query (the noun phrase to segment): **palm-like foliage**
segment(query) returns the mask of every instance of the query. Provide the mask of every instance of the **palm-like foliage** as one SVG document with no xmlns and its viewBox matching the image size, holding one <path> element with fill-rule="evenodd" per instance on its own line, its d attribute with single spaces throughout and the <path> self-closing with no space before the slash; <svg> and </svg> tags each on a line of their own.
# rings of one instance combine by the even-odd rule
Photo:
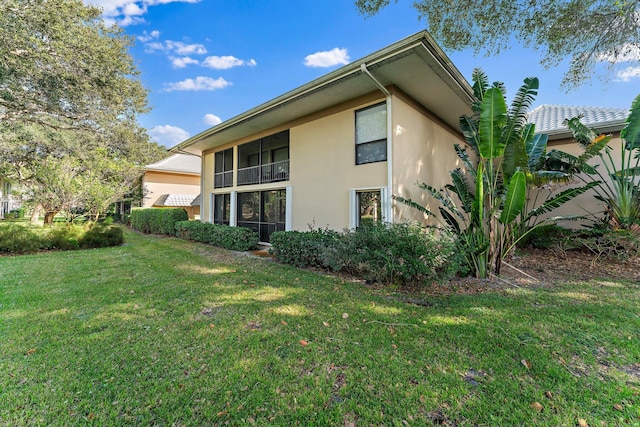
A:
<svg viewBox="0 0 640 427">
<path fill-rule="evenodd" d="M 599 158 L 606 171 L 605 175 L 596 167 L 584 169 L 587 175 L 586 181 L 590 183 L 596 182 L 595 188 L 596 198 L 604 203 L 607 224 L 615 229 L 625 229 L 640 233 L 640 94 L 633 102 L 625 126 L 620 135 L 621 143 L 621 156 L 619 160 L 615 159 L 609 144 L 612 139 L 612 135 L 603 135 L 581 123 L 578 117 L 565 121 L 573 134 L 574 138 L 583 149 L 583 153 L 578 157 L 567 159 L 569 163 L 576 162 L 585 162 L 595 157 Z"/>
<path fill-rule="evenodd" d="M 478 277 L 486 277 L 491 272 L 499 274 L 503 257 L 512 250 L 516 242 L 528 232 L 528 225 L 542 225 L 537 217 L 554 209 L 597 184 L 590 184 L 565 191 L 548 198 L 534 209 L 527 206 L 528 189 L 538 183 L 565 180 L 579 169 L 580 159 L 569 161 L 556 151 L 547 153 L 547 135 L 535 135 L 535 125 L 527 122 L 527 113 L 537 93 L 539 83 L 537 78 L 527 78 L 516 94 L 511 105 L 507 107 L 504 87 L 498 82 L 490 86 L 486 75 L 481 70 L 473 70 L 473 85 L 475 99 L 472 103 L 473 116 L 461 116 L 459 124 L 466 143 L 465 148 L 455 144 L 455 150 L 465 168 L 450 171 L 451 183 L 440 190 L 423 183 L 418 186 L 440 202 L 439 212 L 443 226 L 458 234 L 467 251 L 469 261 L 473 266 Z M 395 197 L 399 201 L 415 208 L 428 215 L 434 214 L 429 210 L 411 200 Z M 554 159 L 560 167 L 554 170 L 547 169 Z M 552 152 L 556 157 L 550 159 Z M 472 150 L 471 156 L 466 149 Z"/>
</svg>

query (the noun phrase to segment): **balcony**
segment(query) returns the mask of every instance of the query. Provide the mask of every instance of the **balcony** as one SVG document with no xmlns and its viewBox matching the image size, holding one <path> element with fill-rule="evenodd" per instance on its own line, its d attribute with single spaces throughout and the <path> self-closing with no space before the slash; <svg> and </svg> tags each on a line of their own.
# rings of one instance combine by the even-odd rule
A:
<svg viewBox="0 0 640 427">
<path fill-rule="evenodd" d="M 214 173 L 214 188 L 218 188 L 233 187 L 233 171 L 228 171 L 224 172 Z"/>
<path fill-rule="evenodd" d="M 289 180 L 289 159 L 286 160 L 250 167 L 238 169 L 238 185 L 245 185 L 260 184 L 283 181 Z"/>
</svg>

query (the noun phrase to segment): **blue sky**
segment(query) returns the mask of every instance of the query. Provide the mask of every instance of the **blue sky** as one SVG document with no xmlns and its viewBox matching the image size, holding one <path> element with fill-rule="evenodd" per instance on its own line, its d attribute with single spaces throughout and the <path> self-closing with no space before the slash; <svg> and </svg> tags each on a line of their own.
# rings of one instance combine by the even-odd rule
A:
<svg viewBox="0 0 640 427">
<path fill-rule="evenodd" d="M 411 2 L 402 0 L 387 7 L 374 17 L 366 18 L 359 14 L 352 0 L 325 0 L 317 3 L 286 0 L 84 0 L 102 7 L 105 21 L 119 25 L 137 40 L 131 52 L 141 72 L 142 82 L 148 90 L 152 111 L 139 119 L 155 140 L 168 147 L 258 105 L 425 28 Z M 598 65 L 596 76 L 579 88 L 568 93 L 559 86 L 566 65 L 546 71 L 539 63 L 540 53 L 515 46 L 497 56 L 476 56 L 472 51 L 446 52 L 465 77 L 470 78 L 472 69 L 479 66 L 488 74 L 491 81 L 504 81 L 510 94 L 514 94 L 526 76 L 540 77 L 541 87 L 534 106 L 550 104 L 612 107 L 628 109 L 632 101 L 640 92 L 640 70 L 623 63 L 608 73 L 606 63 Z"/>
</svg>

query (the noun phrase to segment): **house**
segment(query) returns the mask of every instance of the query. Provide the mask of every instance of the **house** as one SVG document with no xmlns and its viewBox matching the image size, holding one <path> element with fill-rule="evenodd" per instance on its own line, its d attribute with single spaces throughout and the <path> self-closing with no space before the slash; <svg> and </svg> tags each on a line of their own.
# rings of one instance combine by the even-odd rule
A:
<svg viewBox="0 0 640 427">
<path fill-rule="evenodd" d="M 204 221 L 254 228 L 265 242 L 275 230 L 306 230 L 311 226 L 335 229 L 355 228 L 367 221 L 387 221 L 424 220 L 423 216 L 411 208 L 394 202 L 391 195 L 399 195 L 427 204 L 425 193 L 414 184 L 424 181 L 441 188 L 448 180 L 448 171 L 458 166 L 458 159 L 452 145 L 464 142 L 457 125 L 461 114 L 471 114 L 470 105 L 473 93 L 468 83 L 427 32 L 420 32 L 308 83 L 188 139 L 170 151 L 202 156 L 201 217 Z"/>
<path fill-rule="evenodd" d="M 0 219 L 5 219 L 10 212 L 14 210 L 18 209 L 22 206 L 22 202 L 20 198 L 15 196 L 13 193 L 12 183 L 6 179 L 0 178 Z"/>
<path fill-rule="evenodd" d="M 186 209 L 190 219 L 198 218 L 200 214 L 200 208 L 198 204 L 192 205 L 200 192 L 200 176 L 201 160 L 199 156 L 177 153 L 155 163 L 147 165 L 141 183 L 144 194 L 141 206 L 145 208 L 156 207 L 180 207 Z M 117 203 L 115 209 L 117 214 L 130 214 L 132 200 L 126 200 Z"/>
</svg>

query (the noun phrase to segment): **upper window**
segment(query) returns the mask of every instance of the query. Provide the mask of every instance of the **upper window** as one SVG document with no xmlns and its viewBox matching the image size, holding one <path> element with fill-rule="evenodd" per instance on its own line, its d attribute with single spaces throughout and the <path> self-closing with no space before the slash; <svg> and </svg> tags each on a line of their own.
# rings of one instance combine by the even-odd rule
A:
<svg viewBox="0 0 640 427">
<path fill-rule="evenodd" d="M 237 146 L 238 147 L 238 172 L 237 185 L 261 184 L 266 183 L 289 180 L 289 132 L 288 130 Z"/>
<path fill-rule="evenodd" d="M 382 103 L 356 111 L 355 115 L 356 121 L 356 163 L 357 165 L 387 160 L 387 113 L 386 104 Z"/>
<path fill-rule="evenodd" d="M 233 147 L 216 153 L 215 154 L 214 188 L 224 188 L 233 186 Z"/>
</svg>

